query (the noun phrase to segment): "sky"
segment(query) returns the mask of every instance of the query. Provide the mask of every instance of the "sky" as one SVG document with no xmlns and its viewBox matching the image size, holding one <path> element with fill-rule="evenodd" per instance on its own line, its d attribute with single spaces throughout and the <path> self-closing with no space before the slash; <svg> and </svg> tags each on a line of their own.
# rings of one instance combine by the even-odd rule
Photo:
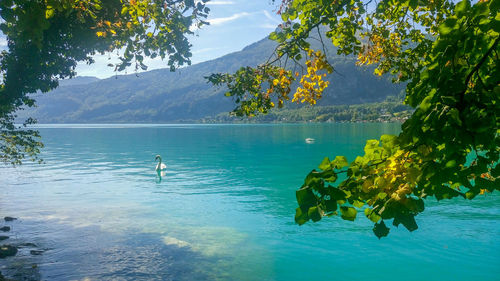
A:
<svg viewBox="0 0 500 281">
<path fill-rule="evenodd" d="M 207 3 L 210 10 L 208 20 L 211 25 L 205 26 L 200 30 L 195 31 L 195 35 L 187 37 L 192 45 L 193 56 L 191 59 L 193 64 L 217 58 L 229 53 L 238 51 L 251 44 L 264 38 L 277 27 L 280 22 L 280 16 L 276 14 L 277 4 L 273 4 L 271 0 L 212 0 Z M 108 53 L 104 55 L 95 56 L 95 63 L 91 65 L 79 64 L 76 70 L 79 76 L 94 76 L 100 78 L 106 78 L 116 74 L 111 67 L 106 66 L 110 62 Z M 167 62 L 160 59 L 145 59 L 145 63 L 148 67 L 148 71 L 155 69 L 168 67 Z M 126 73 L 134 73 L 134 68 L 129 68 Z M 0 37 L 0 45 L 3 44 Z"/>
<path fill-rule="evenodd" d="M 210 25 L 204 26 L 200 30 L 196 30 L 194 35 L 188 37 L 191 44 L 193 57 L 191 58 L 192 64 L 214 59 L 233 52 L 239 51 L 245 47 L 268 36 L 277 26 L 281 21 L 280 16 L 276 14 L 279 5 L 269 0 L 210 0 L 206 5 L 211 9 L 208 18 Z M 116 75 L 113 67 L 106 66 L 111 62 L 118 61 L 116 54 L 94 55 L 95 63 L 88 65 L 84 63 L 80 63 L 76 68 L 77 76 L 94 76 L 102 79 Z M 145 58 L 144 62 L 148 66 L 148 70 L 163 68 L 168 68 L 167 60 Z M 7 43 L 5 36 L 0 31 L 0 50 L 6 49 Z M 117 74 L 125 74 L 135 73 L 135 69 L 131 67 L 125 71 Z"/>
</svg>

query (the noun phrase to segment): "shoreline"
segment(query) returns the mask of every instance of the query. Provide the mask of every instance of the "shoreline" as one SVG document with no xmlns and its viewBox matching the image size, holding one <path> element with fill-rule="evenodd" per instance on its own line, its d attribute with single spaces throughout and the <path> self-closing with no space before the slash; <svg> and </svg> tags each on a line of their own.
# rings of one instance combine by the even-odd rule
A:
<svg viewBox="0 0 500 281">
<path fill-rule="evenodd" d="M 0 226 L 0 237 L 2 237 L 0 244 L 0 260 L 1 264 L 0 273 L 0 281 L 32 280 L 35 281 L 41 280 L 40 272 L 38 270 L 38 264 L 24 260 L 42 255 L 45 250 L 39 248 L 34 242 L 28 242 L 18 233 L 14 231 L 16 224 L 21 223 L 20 219 L 8 216 L 4 217 Z"/>
</svg>

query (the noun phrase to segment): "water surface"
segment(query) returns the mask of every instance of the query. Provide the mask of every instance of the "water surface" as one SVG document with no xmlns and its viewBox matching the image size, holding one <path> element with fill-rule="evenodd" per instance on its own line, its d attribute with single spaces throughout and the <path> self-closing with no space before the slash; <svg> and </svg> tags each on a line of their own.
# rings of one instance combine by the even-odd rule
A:
<svg viewBox="0 0 500 281">
<path fill-rule="evenodd" d="M 46 164 L 27 164 L 17 168 L 0 167 L 1 194 L 0 201 L 0 215 L 19 217 L 12 225 L 10 244 L 32 242 L 45 251 L 41 256 L 30 255 L 30 247 L 22 248 L 17 257 L 0 260 L 2 273 L 17 274 L 19 267 L 44 280 L 357 280 L 500 280 L 500 197 L 497 193 L 479 197 L 475 201 L 456 200 L 437 202 L 431 199 L 426 201 L 426 211 L 417 217 L 419 229 L 411 234 L 404 228 L 392 228 L 390 236 L 379 241 L 371 232 L 372 224 L 362 217 L 355 222 L 346 222 L 339 218 L 325 219 L 318 223 L 298 226 L 292 222 L 296 206 L 295 191 L 302 183 L 305 175 L 319 164 L 324 156 L 346 155 L 351 159 L 361 152 L 366 138 L 378 138 L 381 134 L 398 132 L 399 124 L 291 124 L 283 125 L 43 125 L 40 130 L 45 146 L 42 156 Z M 156 154 L 161 154 L 168 168 L 161 180 L 154 171 Z M 315 143 L 307 144 L 304 138 L 315 138 Z"/>
</svg>

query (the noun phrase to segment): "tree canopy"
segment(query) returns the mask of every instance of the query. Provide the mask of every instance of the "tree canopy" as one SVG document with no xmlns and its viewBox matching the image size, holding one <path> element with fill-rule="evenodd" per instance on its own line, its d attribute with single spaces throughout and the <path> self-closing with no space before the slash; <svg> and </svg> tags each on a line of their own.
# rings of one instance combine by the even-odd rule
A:
<svg viewBox="0 0 500 281">
<path fill-rule="evenodd" d="M 0 29 L 6 37 L 8 49 L 0 53 L 0 70 L 1 74 L 0 97 L 0 161 L 13 164 L 21 164 L 23 159 L 39 160 L 38 155 L 41 146 L 40 137 L 36 130 L 27 129 L 26 125 L 35 123 L 30 117 L 22 126 L 15 126 L 16 111 L 26 106 L 30 107 L 35 106 L 35 101 L 29 96 L 37 91 L 46 92 L 57 87 L 59 79 L 74 77 L 77 62 L 93 63 L 92 54 L 118 51 L 120 55 L 120 62 L 110 66 L 119 72 L 131 65 L 144 70 L 148 67 L 143 63 L 144 57 L 159 57 L 168 59 L 168 65 L 172 70 L 179 66 L 190 63 L 190 45 L 185 35 L 193 33 L 190 28 L 203 26 L 209 10 L 205 5 L 206 0 L 200 1 L 186 0 L 3 0 L 0 3 L 0 15 L 3 20 L 0 24 Z"/>
<path fill-rule="evenodd" d="M 361 210 L 374 224 L 373 233 L 380 238 L 388 235 L 390 229 L 385 223 L 391 219 L 394 226 L 404 225 L 410 232 L 418 228 L 414 217 L 425 210 L 424 198 L 434 197 L 438 200 L 460 197 L 473 200 L 477 195 L 500 189 L 497 181 L 500 175 L 499 158 L 500 67 L 499 63 L 500 17 L 500 0 L 484 0 L 472 3 L 467 0 L 458 2 L 443 0 L 370 1 L 352 0 L 283 0 L 279 11 L 283 20 L 281 27 L 269 36 L 280 44 L 267 62 L 255 67 L 243 67 L 234 74 L 220 73 L 207 77 L 213 84 L 227 86 L 226 96 L 234 98 L 237 106 L 233 113 L 239 116 L 253 116 L 281 106 L 289 99 L 296 102 L 315 104 L 326 87 L 333 87 L 324 80 L 325 74 L 336 71 L 325 57 L 325 50 L 312 50 L 309 40 L 314 39 L 337 47 L 337 53 L 356 57 L 359 65 L 376 64 L 374 75 L 392 75 L 394 83 L 407 82 L 405 104 L 415 108 L 414 112 L 403 125 L 400 135 L 384 135 L 378 140 L 367 140 L 363 154 L 350 161 L 343 156 L 336 156 L 333 160 L 326 157 L 317 168 L 307 175 L 302 186 L 296 193 L 298 206 L 295 217 L 297 223 L 316 222 L 327 216 L 340 215 L 343 220 L 354 221 Z M 291 95 L 291 84 L 295 81 L 300 82 L 297 90 Z M 326 27 L 327 32 L 321 32 L 320 26 Z"/>
</svg>

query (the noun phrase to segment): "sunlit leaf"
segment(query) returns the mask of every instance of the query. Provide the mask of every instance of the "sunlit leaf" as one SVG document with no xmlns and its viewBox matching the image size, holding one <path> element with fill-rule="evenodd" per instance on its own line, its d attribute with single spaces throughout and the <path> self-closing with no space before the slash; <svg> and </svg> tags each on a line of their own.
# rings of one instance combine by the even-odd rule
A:
<svg viewBox="0 0 500 281">
<path fill-rule="evenodd" d="M 351 207 L 349 207 L 341 206 L 340 209 L 341 213 L 341 217 L 345 220 L 354 221 L 356 218 L 357 212 L 355 208 Z"/>
</svg>

